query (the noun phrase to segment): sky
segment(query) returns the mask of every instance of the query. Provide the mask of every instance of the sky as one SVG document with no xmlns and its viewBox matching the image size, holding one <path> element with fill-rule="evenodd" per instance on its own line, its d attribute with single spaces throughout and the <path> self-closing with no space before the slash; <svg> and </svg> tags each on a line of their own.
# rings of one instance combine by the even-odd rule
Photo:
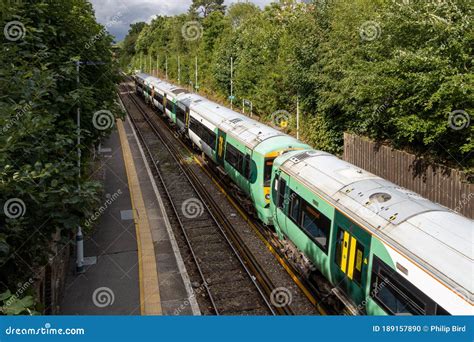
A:
<svg viewBox="0 0 474 342">
<path fill-rule="evenodd" d="M 98 22 L 106 26 L 107 30 L 116 37 L 116 42 L 120 41 L 126 36 L 130 24 L 137 22 L 144 21 L 149 23 L 155 15 L 172 15 L 186 13 L 193 0 L 88 0 L 93 4 Z M 273 1 L 271 0 L 250 0 L 250 2 L 263 7 Z M 241 2 L 243 0 L 225 0 L 226 5 L 237 2 Z"/>
</svg>

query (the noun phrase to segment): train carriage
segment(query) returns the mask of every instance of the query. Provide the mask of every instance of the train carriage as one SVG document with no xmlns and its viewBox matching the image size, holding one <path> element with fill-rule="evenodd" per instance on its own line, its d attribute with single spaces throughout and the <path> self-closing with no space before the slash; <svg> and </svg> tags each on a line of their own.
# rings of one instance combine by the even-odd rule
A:
<svg viewBox="0 0 474 342">
<path fill-rule="evenodd" d="M 473 314 L 472 239 L 461 238 L 472 236 L 472 221 L 394 184 L 321 151 L 289 152 L 275 161 L 272 179 L 272 199 L 271 208 L 276 229 L 281 240 L 290 245 L 289 249 L 294 253 L 301 253 L 335 286 L 334 290 L 344 302 L 350 302 L 354 310 L 371 314 L 420 315 L 453 314 Z"/>
<path fill-rule="evenodd" d="M 192 93 L 183 93 L 178 96 L 176 104 L 176 120 L 175 122 L 178 128 L 179 132 L 189 136 L 190 133 L 187 131 L 190 124 L 190 119 L 191 107 L 197 104 L 207 100 L 203 97 L 199 95 Z"/>
<path fill-rule="evenodd" d="M 144 96 L 145 85 L 144 83 L 146 78 L 149 77 L 147 74 L 141 73 L 137 73 L 134 77 L 135 85 L 135 89 L 137 94 L 141 96 Z"/>
<path fill-rule="evenodd" d="M 266 224 L 271 224 L 271 217 L 269 209 L 270 199 L 270 180 L 273 161 L 278 155 L 292 149 L 307 149 L 309 146 L 284 133 L 262 124 L 243 115 L 210 101 L 204 101 L 191 107 L 190 137 L 230 178 L 237 186 L 244 196 L 249 199 L 259 218 Z M 192 134 L 193 118 L 197 121 L 196 125 L 203 124 L 201 138 Z M 202 144 L 202 142 L 207 140 L 212 143 Z M 215 147 L 208 148 L 211 144 Z"/>
<path fill-rule="evenodd" d="M 197 95 L 188 93 L 183 89 L 145 74 L 137 74 L 135 78 L 137 92 L 149 100 L 176 124 L 176 128 L 185 135 L 212 161 L 219 170 L 229 176 L 239 193 L 244 195 L 241 204 L 255 209 L 260 220 L 274 227 L 285 248 L 288 259 L 296 263 L 305 273 L 314 275 L 316 270 L 323 276 L 316 279 L 322 290 L 339 298 L 341 302 L 354 313 L 409 315 L 473 314 L 473 289 L 472 270 L 473 264 L 472 221 L 422 197 L 341 160 L 326 152 L 312 150 L 309 146 L 292 137 Z"/>
<path fill-rule="evenodd" d="M 165 87 L 171 87 L 171 84 L 169 84 L 159 79 L 155 79 L 151 82 L 152 84 L 152 95 L 151 93 L 152 101 L 152 105 L 160 111 L 164 111 L 164 99 L 165 93 L 163 89 Z"/>
<path fill-rule="evenodd" d="M 155 77 L 141 73 L 137 73 L 135 79 L 136 81 L 137 93 L 142 95 L 146 102 L 150 103 L 155 107 L 159 108 L 160 112 L 164 110 L 164 114 L 168 117 L 171 122 L 176 123 L 176 116 L 178 97 L 189 92 L 186 89 L 178 87 L 170 83 L 161 80 Z"/>
</svg>

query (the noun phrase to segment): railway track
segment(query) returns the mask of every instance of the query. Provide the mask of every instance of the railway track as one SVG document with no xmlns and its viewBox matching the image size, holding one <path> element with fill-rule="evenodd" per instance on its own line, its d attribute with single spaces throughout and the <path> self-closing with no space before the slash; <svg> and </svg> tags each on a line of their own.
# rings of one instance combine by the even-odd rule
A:
<svg viewBox="0 0 474 342">
<path fill-rule="evenodd" d="M 173 214 L 170 221 L 180 227 L 191 256 L 196 267 L 211 308 L 211 312 L 217 315 L 285 315 L 292 314 L 290 306 L 274 306 L 270 299 L 275 288 L 270 279 L 235 232 L 226 215 L 220 208 L 189 165 L 191 156 L 174 144 L 158 125 L 151 120 L 141 103 L 129 89 L 122 86 L 121 97 L 123 102 L 133 105 L 135 110 L 129 110 L 130 118 L 143 145 L 157 179 L 160 192 L 167 195 L 165 203 Z"/>
</svg>

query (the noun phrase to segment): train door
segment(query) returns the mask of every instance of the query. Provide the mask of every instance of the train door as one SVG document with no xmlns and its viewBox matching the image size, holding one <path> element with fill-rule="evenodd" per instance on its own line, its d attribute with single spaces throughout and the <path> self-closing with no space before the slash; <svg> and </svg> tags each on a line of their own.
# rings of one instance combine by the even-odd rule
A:
<svg viewBox="0 0 474 342">
<path fill-rule="evenodd" d="M 356 225 L 340 213 L 336 212 L 336 218 L 334 227 L 335 235 L 334 262 L 334 272 L 335 282 L 356 304 L 360 304 L 364 300 L 367 283 L 367 276 L 368 262 L 370 247 L 370 235 L 365 231 Z"/>
<path fill-rule="evenodd" d="M 245 153 L 243 163 L 243 175 L 245 179 L 244 190 L 247 194 L 249 194 L 253 201 L 254 199 L 251 190 L 251 185 L 252 181 L 255 182 L 256 175 L 254 176 L 256 172 L 256 166 L 255 168 L 252 162 L 252 151 L 249 147 L 245 147 Z"/>
<path fill-rule="evenodd" d="M 165 115 L 166 117 L 167 113 L 166 114 L 167 107 L 166 109 L 167 101 L 167 96 L 166 92 L 164 92 L 163 99 L 163 115 Z"/>
<path fill-rule="evenodd" d="M 272 221 L 276 228 L 278 233 L 288 235 L 287 228 L 287 216 L 289 200 L 288 201 L 289 187 L 289 177 L 285 172 L 276 171 L 274 179 L 272 186 L 272 195 L 274 207 L 274 211 L 272 214 Z"/>
<path fill-rule="evenodd" d="M 185 108 L 186 108 L 185 115 L 185 129 L 187 135 L 188 133 L 190 118 L 190 109 L 187 105 Z"/>
<path fill-rule="evenodd" d="M 224 167 L 225 152 L 226 138 L 226 133 L 219 129 L 218 128 L 217 141 L 216 158 L 218 165 Z"/>
</svg>

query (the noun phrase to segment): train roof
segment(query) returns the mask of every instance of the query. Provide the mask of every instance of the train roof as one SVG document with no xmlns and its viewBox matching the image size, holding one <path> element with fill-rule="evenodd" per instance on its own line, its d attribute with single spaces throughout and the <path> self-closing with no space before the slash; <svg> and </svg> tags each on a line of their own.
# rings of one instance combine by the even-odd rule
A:
<svg viewBox="0 0 474 342">
<path fill-rule="evenodd" d="M 291 152 L 280 157 L 281 169 L 302 182 L 311 190 L 335 205 L 344 207 L 349 216 L 359 224 L 367 228 L 375 235 L 413 260 L 452 288 L 458 289 L 460 294 L 472 304 L 473 300 L 473 280 L 472 276 L 473 264 L 473 221 L 441 205 L 430 201 L 417 194 L 346 162 L 326 152 L 311 150 L 302 152 Z"/>
<path fill-rule="evenodd" d="M 277 130 L 230 109 L 220 105 L 203 97 L 201 97 L 189 102 L 191 110 L 196 112 L 207 120 L 211 122 L 230 135 L 252 149 L 262 142 L 273 137 L 284 136 L 290 137 L 290 136 Z M 157 88 L 171 92 L 180 97 L 177 99 L 186 99 L 179 94 L 184 93 L 188 93 L 185 89 L 178 87 L 149 75 L 142 73 L 135 74 L 148 82 L 152 82 Z"/>
<path fill-rule="evenodd" d="M 167 93 L 173 96 L 173 97 L 177 97 L 179 95 L 188 93 L 190 92 L 183 88 L 170 83 L 150 75 L 145 73 L 139 73 L 134 74 L 136 77 L 141 79 L 148 84 L 149 84 L 155 87 L 155 88 Z"/>
<path fill-rule="evenodd" d="M 135 73 L 135 77 L 139 78 L 143 80 L 144 80 L 148 77 L 150 77 L 150 75 L 140 72 L 136 72 L 138 73 Z"/>
<path fill-rule="evenodd" d="M 247 146 L 252 149 L 265 140 L 278 136 L 287 136 L 287 135 L 277 130 L 232 110 L 208 100 L 200 103 L 193 108 L 195 111 L 218 124 L 220 129 L 231 135 L 238 140 Z"/>
<path fill-rule="evenodd" d="M 178 101 L 188 107 L 190 107 L 194 104 L 197 104 L 204 101 L 208 101 L 207 99 L 197 94 L 193 93 L 182 93 L 178 95 Z"/>
</svg>

